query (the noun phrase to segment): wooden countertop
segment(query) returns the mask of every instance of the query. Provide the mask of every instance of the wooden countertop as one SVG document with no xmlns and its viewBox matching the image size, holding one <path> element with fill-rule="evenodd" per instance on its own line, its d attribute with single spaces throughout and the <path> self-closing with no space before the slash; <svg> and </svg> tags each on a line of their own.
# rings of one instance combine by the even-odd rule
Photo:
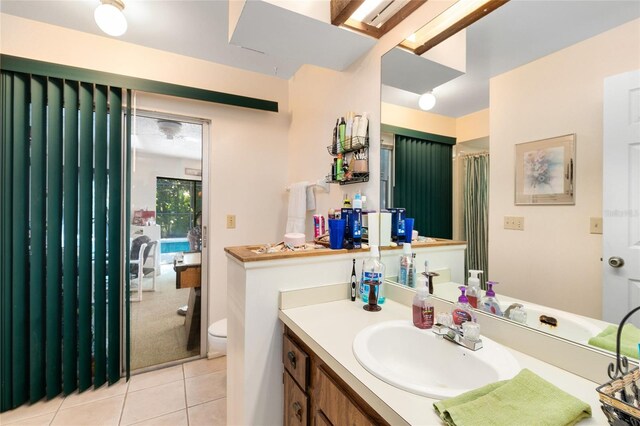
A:
<svg viewBox="0 0 640 426">
<path fill-rule="evenodd" d="M 250 245 L 246 246 L 225 247 L 224 251 L 231 256 L 242 262 L 249 262 L 293 258 L 308 257 L 354 253 L 368 252 L 370 249 L 355 249 L 349 250 L 345 249 L 335 250 L 327 248 L 301 251 L 292 251 L 272 253 L 265 253 L 257 254 L 252 251 L 264 246 L 265 245 Z M 458 241 L 442 239 L 437 239 L 437 242 L 416 242 L 412 243 L 412 248 L 422 248 L 460 245 L 466 245 L 466 241 Z M 381 247 L 382 251 L 393 250 L 401 250 L 402 246 L 390 247 Z"/>
</svg>

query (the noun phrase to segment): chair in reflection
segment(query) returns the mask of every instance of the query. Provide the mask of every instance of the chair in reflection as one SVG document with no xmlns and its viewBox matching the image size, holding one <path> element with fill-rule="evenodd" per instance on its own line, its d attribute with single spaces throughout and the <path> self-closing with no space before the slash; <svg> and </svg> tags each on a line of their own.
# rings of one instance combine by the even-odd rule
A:
<svg viewBox="0 0 640 426">
<path fill-rule="evenodd" d="M 145 236 L 139 236 L 132 243 L 130 265 L 131 291 L 137 291 L 138 295 L 136 299 L 131 298 L 131 301 L 142 301 L 142 291 L 156 291 L 156 276 L 155 259 L 157 255 L 156 250 L 158 245 L 158 241 L 150 241 L 149 237 Z M 143 290 L 143 278 L 151 273 L 152 283 L 151 289 L 147 290 Z M 134 286 L 135 279 L 135 288 Z"/>
</svg>

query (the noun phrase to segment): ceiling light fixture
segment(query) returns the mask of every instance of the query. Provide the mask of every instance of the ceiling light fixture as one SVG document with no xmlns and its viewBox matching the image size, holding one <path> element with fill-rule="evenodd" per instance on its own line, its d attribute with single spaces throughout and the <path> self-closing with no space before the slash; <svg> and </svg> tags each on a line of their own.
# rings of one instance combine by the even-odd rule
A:
<svg viewBox="0 0 640 426">
<path fill-rule="evenodd" d="M 94 16 L 96 23 L 101 30 L 107 34 L 113 36 L 121 36 L 127 31 L 127 22 L 123 12 L 125 6 L 123 0 L 101 0 L 101 4 L 95 9 Z"/>
<path fill-rule="evenodd" d="M 168 140 L 172 140 L 181 132 L 182 123 L 176 121 L 168 120 L 157 120 L 157 124 L 158 128 L 165 136 Z"/>
<path fill-rule="evenodd" d="M 419 106 L 421 110 L 428 111 L 430 110 L 435 106 L 436 102 L 436 98 L 433 93 L 433 91 L 430 91 L 420 96 L 418 103 Z"/>
</svg>

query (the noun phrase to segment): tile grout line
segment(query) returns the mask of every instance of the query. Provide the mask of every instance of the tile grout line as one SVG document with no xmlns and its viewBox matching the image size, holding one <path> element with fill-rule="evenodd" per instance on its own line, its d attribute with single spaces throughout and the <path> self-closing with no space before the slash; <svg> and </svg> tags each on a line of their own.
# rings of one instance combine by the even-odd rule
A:
<svg viewBox="0 0 640 426">
<path fill-rule="evenodd" d="M 132 423 L 128 426 L 134 426 L 145 422 L 174 414 L 179 412 L 183 410 L 184 409 L 178 409 L 178 410 L 156 416 L 146 419 L 138 421 L 136 423 Z"/>
<path fill-rule="evenodd" d="M 184 397 L 185 401 L 185 409 L 187 421 L 187 426 L 189 426 L 190 422 L 189 415 L 189 408 L 187 400 L 186 379 L 186 375 L 184 367 L 185 363 L 182 364 L 183 378 Z"/>
<path fill-rule="evenodd" d="M 56 410 L 55 409 L 54 414 L 49 423 L 49 426 L 51 426 L 53 423 L 57 415 L 60 410 L 60 408 L 64 402 L 66 400 L 67 396 L 63 396 L 62 400 L 60 404 Z"/>
<path fill-rule="evenodd" d="M 122 419 L 124 412 L 124 410 L 126 403 L 129 391 L 129 389 L 130 381 L 127 382 L 127 387 L 125 391 L 124 397 L 122 405 L 118 422 L 118 425 L 121 425 Z"/>
</svg>

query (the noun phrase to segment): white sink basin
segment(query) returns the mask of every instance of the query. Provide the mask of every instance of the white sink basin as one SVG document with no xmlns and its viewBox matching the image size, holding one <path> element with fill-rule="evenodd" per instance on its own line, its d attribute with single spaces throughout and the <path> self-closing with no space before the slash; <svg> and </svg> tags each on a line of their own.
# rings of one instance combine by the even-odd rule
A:
<svg viewBox="0 0 640 426">
<path fill-rule="evenodd" d="M 389 321 L 369 326 L 358 333 L 353 343 L 353 351 L 356 358 L 365 369 L 378 378 L 396 387 L 416 394 L 438 399 L 449 398 L 496 381 L 510 379 L 520 371 L 520 366 L 513 356 L 502 346 L 486 337 L 482 337 L 483 348 L 475 352 L 437 336 L 430 330 L 417 329 L 410 321 Z"/>
</svg>

